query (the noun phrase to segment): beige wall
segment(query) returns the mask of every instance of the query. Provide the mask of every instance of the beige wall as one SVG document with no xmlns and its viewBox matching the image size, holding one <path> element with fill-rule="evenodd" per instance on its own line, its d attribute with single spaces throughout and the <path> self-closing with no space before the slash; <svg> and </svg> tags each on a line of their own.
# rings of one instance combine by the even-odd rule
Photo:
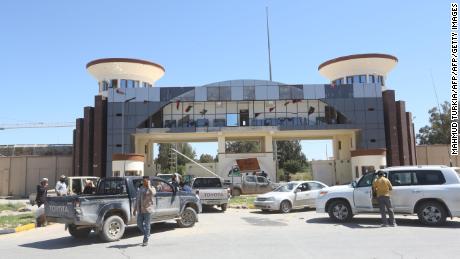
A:
<svg viewBox="0 0 460 259">
<path fill-rule="evenodd" d="M 62 174 L 70 176 L 72 173 L 72 156 L 26 156 L 22 157 L 0 157 L 0 196 L 18 196 L 25 197 L 35 191 L 36 186 L 39 182 L 41 178 L 45 177 L 49 179 L 50 188 L 54 188 L 57 179 Z"/>
<path fill-rule="evenodd" d="M 449 145 L 439 144 L 434 145 L 422 145 L 416 146 L 417 165 L 445 165 L 450 166 L 449 157 L 450 152 Z M 452 166 L 460 166 L 460 156 L 451 156 Z"/>
</svg>

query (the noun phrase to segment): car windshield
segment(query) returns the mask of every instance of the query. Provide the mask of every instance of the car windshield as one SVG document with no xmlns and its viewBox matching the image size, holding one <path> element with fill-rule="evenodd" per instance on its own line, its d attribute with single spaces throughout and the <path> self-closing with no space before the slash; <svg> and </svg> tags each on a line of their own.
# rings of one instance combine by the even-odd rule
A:
<svg viewBox="0 0 460 259">
<path fill-rule="evenodd" d="M 289 183 L 287 184 L 286 184 L 277 188 L 274 190 L 272 191 L 277 192 L 289 192 L 294 190 L 294 188 L 298 185 L 295 183 Z"/>
</svg>

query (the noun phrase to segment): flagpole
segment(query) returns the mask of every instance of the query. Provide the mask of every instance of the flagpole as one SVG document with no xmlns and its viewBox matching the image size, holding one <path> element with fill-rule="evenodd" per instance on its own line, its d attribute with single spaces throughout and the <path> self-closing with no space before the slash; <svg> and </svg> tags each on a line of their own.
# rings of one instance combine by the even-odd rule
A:
<svg viewBox="0 0 460 259">
<path fill-rule="evenodd" d="M 269 80 L 272 81 L 272 76 L 271 59 L 271 54 L 270 41 L 269 26 L 268 9 L 268 5 L 266 8 L 266 20 L 267 38 L 268 49 L 269 67 Z"/>
</svg>

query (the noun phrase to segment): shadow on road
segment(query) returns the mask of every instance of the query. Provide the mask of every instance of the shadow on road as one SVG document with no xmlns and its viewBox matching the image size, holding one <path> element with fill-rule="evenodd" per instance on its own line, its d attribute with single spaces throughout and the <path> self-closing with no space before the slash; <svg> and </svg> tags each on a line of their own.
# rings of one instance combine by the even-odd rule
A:
<svg viewBox="0 0 460 259">
<path fill-rule="evenodd" d="M 288 224 L 283 220 L 278 219 L 274 220 L 266 218 L 258 217 L 242 217 L 241 219 L 245 220 L 248 223 L 254 226 L 288 226 Z"/>
<path fill-rule="evenodd" d="M 317 224 L 326 224 L 330 225 L 343 226 L 351 228 L 381 228 L 381 218 L 353 218 L 350 222 L 342 223 L 333 222 L 330 218 L 313 218 L 306 220 L 306 223 Z M 416 219 L 400 218 L 396 218 L 396 223 L 397 221 L 398 226 L 411 227 L 446 228 L 460 228 L 460 222 L 456 221 L 448 221 L 442 226 L 429 226 L 423 225 Z"/>
<path fill-rule="evenodd" d="M 88 238 L 82 239 L 76 239 L 71 236 L 63 237 L 41 241 L 19 245 L 21 247 L 33 248 L 40 249 L 49 250 L 69 248 L 90 245 L 100 243 L 104 243 L 93 231 Z M 151 230 L 152 235 L 163 232 L 174 230 L 178 226 L 174 223 L 164 222 L 166 223 L 157 223 L 152 225 Z M 126 239 L 136 237 L 142 238 L 141 233 L 136 226 L 130 226 L 126 228 L 126 229 L 122 239 Z M 123 248 L 138 246 L 138 244 L 131 244 L 127 245 L 113 245 L 108 248 L 112 248 L 125 249 Z"/>
<path fill-rule="evenodd" d="M 207 206 L 203 205 L 202 208 L 202 213 L 224 213 L 221 209 L 214 206 Z"/>
<path fill-rule="evenodd" d="M 283 214 L 279 211 L 270 211 L 254 210 L 256 211 L 252 211 L 249 213 L 256 214 L 264 215 L 277 214 Z M 315 208 L 304 208 L 302 209 L 294 209 L 288 214 L 294 214 L 312 211 L 315 211 Z"/>
</svg>

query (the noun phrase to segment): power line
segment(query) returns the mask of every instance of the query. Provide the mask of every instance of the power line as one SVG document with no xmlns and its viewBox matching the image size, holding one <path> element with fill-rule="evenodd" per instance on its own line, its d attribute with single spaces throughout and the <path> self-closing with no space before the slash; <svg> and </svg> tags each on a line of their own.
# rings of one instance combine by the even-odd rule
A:
<svg viewBox="0 0 460 259">
<path fill-rule="evenodd" d="M 18 129 L 25 128 L 52 128 L 71 127 L 75 127 L 75 122 L 54 122 L 50 123 L 40 122 L 36 122 L 32 123 L 26 123 L 6 124 L 0 124 L 0 130 Z"/>
</svg>

